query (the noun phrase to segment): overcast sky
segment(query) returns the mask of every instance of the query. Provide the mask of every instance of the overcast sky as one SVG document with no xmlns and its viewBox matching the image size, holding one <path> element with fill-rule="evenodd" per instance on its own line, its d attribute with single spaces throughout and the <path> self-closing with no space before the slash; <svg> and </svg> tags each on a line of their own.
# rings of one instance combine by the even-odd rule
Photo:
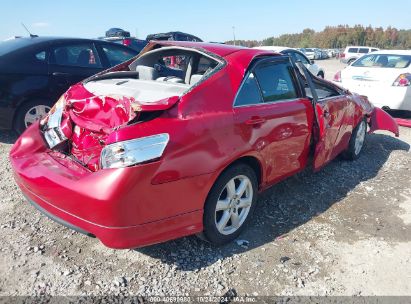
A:
<svg viewBox="0 0 411 304">
<path fill-rule="evenodd" d="M 411 10 L 411 0 L 400 1 L 395 7 L 390 6 L 389 1 L 383 0 L 354 1 L 350 0 L 339 1 L 307 0 L 303 1 L 291 0 L 282 1 L 256 0 L 213 0 L 193 1 L 171 0 L 157 1 L 119 0 L 115 1 L 101 0 L 67 0 L 63 1 L 49 0 L 26 1 L 20 0 L 0 0 L 0 41 L 15 35 L 27 35 L 20 23 L 24 22 L 33 33 L 44 36 L 48 35 L 92 38 L 104 35 L 105 31 L 111 27 L 122 27 L 140 38 L 145 38 L 147 34 L 177 30 L 191 33 L 207 41 L 222 41 L 233 40 L 233 25 L 237 39 L 261 39 L 282 34 L 299 32 L 305 28 L 321 30 L 327 25 L 347 24 L 351 25 L 360 24 L 386 27 L 390 25 L 402 29 L 411 29 L 410 8 Z"/>
</svg>

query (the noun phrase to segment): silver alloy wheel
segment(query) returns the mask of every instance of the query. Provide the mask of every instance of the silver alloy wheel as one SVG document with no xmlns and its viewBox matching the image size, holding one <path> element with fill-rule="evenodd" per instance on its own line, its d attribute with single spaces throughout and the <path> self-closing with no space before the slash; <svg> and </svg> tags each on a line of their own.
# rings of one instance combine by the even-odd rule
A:
<svg viewBox="0 0 411 304">
<path fill-rule="evenodd" d="M 24 119 L 24 124 L 26 128 L 32 124 L 46 116 L 48 112 L 49 112 L 51 108 L 49 106 L 43 105 L 38 105 L 29 109 L 26 113 Z"/>
<path fill-rule="evenodd" d="M 237 231 L 242 225 L 246 219 L 250 211 L 253 200 L 253 189 L 251 181 L 247 176 L 240 175 L 231 179 L 226 185 L 222 192 L 221 192 L 216 205 L 215 216 L 215 224 L 219 232 L 224 235 L 229 235 Z"/>
<path fill-rule="evenodd" d="M 358 129 L 356 135 L 354 146 L 355 154 L 357 155 L 360 153 L 364 143 L 366 132 L 366 125 L 364 121 L 363 121 L 359 123 Z"/>
</svg>

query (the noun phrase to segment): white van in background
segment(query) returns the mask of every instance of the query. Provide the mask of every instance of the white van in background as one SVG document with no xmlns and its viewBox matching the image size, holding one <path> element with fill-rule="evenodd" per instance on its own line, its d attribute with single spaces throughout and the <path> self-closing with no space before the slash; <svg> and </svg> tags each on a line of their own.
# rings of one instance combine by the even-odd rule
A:
<svg viewBox="0 0 411 304">
<path fill-rule="evenodd" d="M 376 51 L 380 50 L 379 49 L 374 47 L 360 46 L 347 46 L 345 50 L 341 55 L 340 58 L 341 62 L 349 64 L 349 65 L 362 56 L 369 53 Z"/>
</svg>

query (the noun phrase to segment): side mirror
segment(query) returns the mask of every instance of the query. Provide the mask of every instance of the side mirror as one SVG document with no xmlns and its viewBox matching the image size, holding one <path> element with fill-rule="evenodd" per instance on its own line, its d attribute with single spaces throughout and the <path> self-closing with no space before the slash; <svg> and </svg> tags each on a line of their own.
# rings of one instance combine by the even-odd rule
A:
<svg viewBox="0 0 411 304">
<path fill-rule="evenodd" d="M 310 64 L 314 64 L 315 62 L 315 60 L 310 60 Z"/>
</svg>

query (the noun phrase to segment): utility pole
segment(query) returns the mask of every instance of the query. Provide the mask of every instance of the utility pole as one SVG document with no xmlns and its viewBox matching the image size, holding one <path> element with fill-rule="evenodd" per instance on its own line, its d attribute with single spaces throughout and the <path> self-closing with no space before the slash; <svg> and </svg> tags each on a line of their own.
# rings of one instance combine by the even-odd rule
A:
<svg viewBox="0 0 411 304">
<path fill-rule="evenodd" d="M 234 45 L 236 45 L 235 29 L 235 26 L 232 26 L 233 33 L 233 37 Z"/>
</svg>

